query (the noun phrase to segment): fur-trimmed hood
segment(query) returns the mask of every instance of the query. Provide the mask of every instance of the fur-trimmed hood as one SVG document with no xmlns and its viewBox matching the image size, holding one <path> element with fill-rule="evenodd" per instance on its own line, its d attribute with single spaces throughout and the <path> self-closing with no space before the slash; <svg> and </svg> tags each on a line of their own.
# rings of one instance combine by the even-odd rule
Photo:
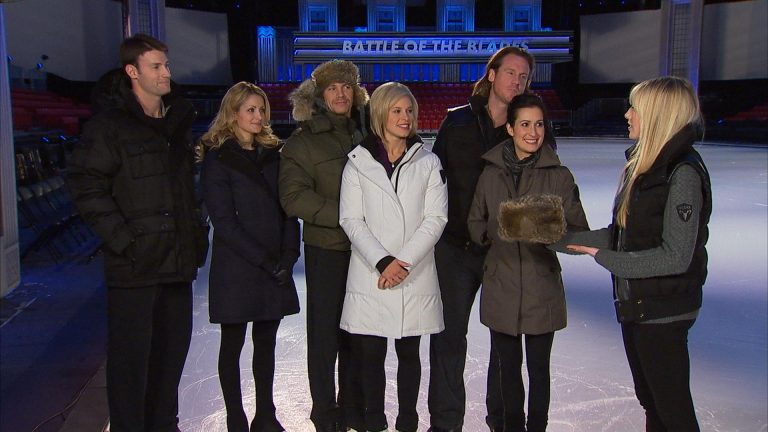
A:
<svg viewBox="0 0 768 432">
<path fill-rule="evenodd" d="M 310 78 L 301 83 L 300 86 L 290 93 L 289 97 L 292 107 L 292 117 L 297 122 L 302 122 L 310 120 L 314 114 L 322 112 L 329 111 L 321 94 L 322 89 L 319 89 L 314 79 Z M 354 84 L 353 107 L 357 108 L 359 111 L 363 111 L 369 99 L 366 89 L 358 84 Z"/>
</svg>

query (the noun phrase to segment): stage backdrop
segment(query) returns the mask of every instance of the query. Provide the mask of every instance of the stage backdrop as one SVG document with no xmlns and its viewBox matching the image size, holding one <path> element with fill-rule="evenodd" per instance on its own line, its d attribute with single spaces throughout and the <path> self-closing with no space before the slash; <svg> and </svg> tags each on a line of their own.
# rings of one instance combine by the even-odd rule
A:
<svg viewBox="0 0 768 432">
<path fill-rule="evenodd" d="M 641 81 L 659 75 L 660 34 L 660 10 L 581 16 L 580 83 L 624 83 Z M 768 79 L 768 27 L 765 22 L 768 15 L 768 0 L 754 0 L 737 2 L 705 5 L 701 50 L 700 79 L 705 80 Z"/>
<path fill-rule="evenodd" d="M 33 71 L 38 63 L 43 63 L 44 70 L 71 80 L 82 81 L 95 81 L 107 70 L 119 66 L 118 47 L 122 39 L 122 15 L 120 2 L 101 0 L 26 0 L 4 4 L 8 53 L 12 58 L 11 65 Z M 183 84 L 231 85 L 226 18 L 225 14 L 166 8 L 166 36 L 170 51 L 171 68 L 174 80 Z M 48 55 L 48 59 L 41 62 L 42 54 Z"/>
</svg>

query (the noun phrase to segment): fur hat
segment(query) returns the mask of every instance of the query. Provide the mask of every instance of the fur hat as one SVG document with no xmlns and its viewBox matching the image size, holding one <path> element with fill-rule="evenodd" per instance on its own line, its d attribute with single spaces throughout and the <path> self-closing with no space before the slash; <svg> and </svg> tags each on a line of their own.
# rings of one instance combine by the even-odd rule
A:
<svg viewBox="0 0 768 432">
<path fill-rule="evenodd" d="M 350 61 L 335 59 L 323 63 L 313 70 L 311 75 L 316 84 L 318 93 L 322 93 L 330 84 L 339 82 L 348 84 L 352 86 L 357 86 L 360 80 L 360 76 L 359 71 L 356 65 Z"/>
<path fill-rule="evenodd" d="M 501 239 L 508 242 L 517 241 L 548 244 L 558 241 L 566 231 L 566 224 L 561 196 L 544 194 L 542 195 L 528 195 L 518 199 L 505 201 L 500 204 L 498 220 L 499 225 L 498 234 Z"/>
<path fill-rule="evenodd" d="M 322 93 L 332 83 L 339 82 L 351 85 L 353 89 L 353 105 L 359 109 L 363 108 L 369 100 L 369 96 L 365 88 L 359 85 L 360 76 L 357 66 L 350 61 L 337 59 L 320 64 L 312 73 L 312 77 L 304 81 L 289 96 L 293 108 L 292 114 L 295 121 L 305 121 L 310 119 L 318 106 L 326 108 Z"/>
</svg>

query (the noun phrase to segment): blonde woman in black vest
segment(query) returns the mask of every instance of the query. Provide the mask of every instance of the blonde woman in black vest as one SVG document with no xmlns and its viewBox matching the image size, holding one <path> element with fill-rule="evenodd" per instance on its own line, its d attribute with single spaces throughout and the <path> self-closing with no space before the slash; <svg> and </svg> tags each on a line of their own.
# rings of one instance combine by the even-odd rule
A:
<svg viewBox="0 0 768 432">
<path fill-rule="evenodd" d="M 711 191 L 709 175 L 700 156 L 692 147 L 700 135 L 703 123 L 695 90 L 687 80 L 674 77 L 660 77 L 640 83 L 632 89 L 629 99 L 631 105 L 625 115 L 629 125 L 629 137 L 637 142 L 627 150 L 627 161 L 615 200 L 612 225 L 602 230 L 571 234 L 565 239 L 569 250 L 593 256 L 597 263 L 612 272 L 617 319 L 621 324 L 626 354 L 633 377 L 636 395 L 646 413 L 646 432 L 666 431 L 683 432 L 699 430 L 690 391 L 689 378 L 690 373 L 687 337 L 702 304 L 702 289 L 707 273 L 707 226 L 711 210 Z"/>
</svg>

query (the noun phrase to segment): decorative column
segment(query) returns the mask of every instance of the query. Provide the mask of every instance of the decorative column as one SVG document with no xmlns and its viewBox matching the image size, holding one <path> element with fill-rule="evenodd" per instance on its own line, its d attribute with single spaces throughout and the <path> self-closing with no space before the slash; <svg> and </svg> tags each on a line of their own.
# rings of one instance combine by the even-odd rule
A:
<svg viewBox="0 0 768 432">
<path fill-rule="evenodd" d="M 437 5 L 436 9 L 437 17 L 437 32 L 474 32 L 475 4 L 475 0 L 437 0 Z M 459 64 L 441 64 L 439 73 L 441 82 L 461 82 L 461 70 Z"/>
<path fill-rule="evenodd" d="M 305 32 L 316 31 L 323 32 L 338 31 L 338 9 L 336 0 L 299 0 L 299 25 L 300 31 Z"/>
<path fill-rule="evenodd" d="M 701 44 L 703 22 L 704 0 L 663 0 L 661 11 L 661 44 L 659 64 L 660 68 L 659 75 L 671 75 L 689 79 L 695 88 L 698 88 L 699 80 Z"/>
<path fill-rule="evenodd" d="M 542 9 L 541 0 L 504 0 L 504 30 L 509 32 L 514 31 L 541 31 L 541 11 Z"/>
<path fill-rule="evenodd" d="M 20 283 L 19 238 L 18 231 L 16 197 L 16 179 L 12 117 L 10 94 L 8 62 L 6 60 L 8 54 L 5 33 L 4 6 L 0 3 L 0 202 L 2 206 L 0 210 L 0 297 L 3 297 L 17 287 Z"/>
<path fill-rule="evenodd" d="M 165 41 L 165 0 L 123 0 L 124 37 L 129 37 L 137 33 L 143 33 L 154 37 L 161 41 Z"/>
<path fill-rule="evenodd" d="M 275 28 L 270 26 L 258 26 L 257 32 L 258 82 L 273 82 L 277 81 L 277 71 L 276 32 Z"/>
<path fill-rule="evenodd" d="M 504 0 L 504 30 L 508 32 L 523 31 L 542 31 L 541 20 L 542 0 Z M 551 64 L 536 61 L 535 70 L 533 76 L 533 82 L 551 82 Z"/>
<path fill-rule="evenodd" d="M 367 24 L 369 32 L 404 32 L 406 28 L 406 4 L 405 0 L 367 0 Z"/>
</svg>

